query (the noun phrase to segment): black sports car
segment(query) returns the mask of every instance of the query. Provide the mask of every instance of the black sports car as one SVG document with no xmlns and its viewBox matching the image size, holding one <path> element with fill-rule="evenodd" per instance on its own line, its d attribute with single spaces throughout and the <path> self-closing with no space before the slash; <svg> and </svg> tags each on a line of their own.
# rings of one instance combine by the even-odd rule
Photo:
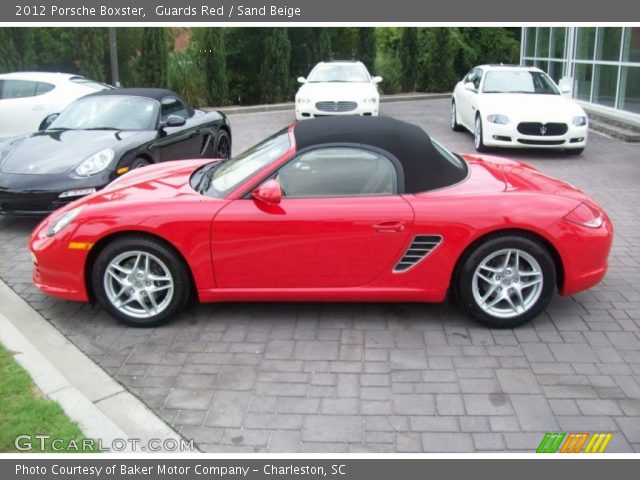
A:
<svg viewBox="0 0 640 480">
<path fill-rule="evenodd" d="M 163 161 L 196 158 L 229 158 L 231 151 L 231 127 L 225 115 L 219 112 L 208 112 L 191 109 L 179 95 L 169 90 L 147 88 L 106 90 L 80 98 L 61 113 L 46 118 L 41 131 L 0 143 L 0 213 L 15 215 L 44 215 L 71 201 L 99 190 L 116 178 L 130 170 Z"/>
</svg>

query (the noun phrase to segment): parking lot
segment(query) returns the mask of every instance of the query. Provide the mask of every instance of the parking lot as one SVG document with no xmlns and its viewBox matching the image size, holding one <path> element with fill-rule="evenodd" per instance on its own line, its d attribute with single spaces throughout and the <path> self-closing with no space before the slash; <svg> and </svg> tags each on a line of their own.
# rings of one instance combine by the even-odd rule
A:
<svg viewBox="0 0 640 480">
<path fill-rule="evenodd" d="M 193 439 L 201 450 L 211 452 L 439 452 L 534 451 L 546 432 L 614 432 L 607 452 L 640 452 L 640 175 L 640 147 L 593 134 L 583 155 L 573 156 L 560 152 L 522 151 L 494 152 L 523 160 L 584 190 L 608 210 L 616 231 L 609 272 L 602 285 L 568 298 L 556 297 L 542 316 L 518 330 L 490 330 L 477 325 L 454 305 L 390 304 L 224 304 L 192 305 L 174 322 L 156 329 L 132 329 L 119 324 L 98 307 L 53 299 L 40 294 L 31 283 L 31 266 L 25 242 L 36 221 L 0 217 L 0 277 L 73 342 L 184 436 Z M 420 125 L 448 148 L 461 152 L 473 152 L 472 135 L 449 130 L 449 99 L 381 104 L 381 113 Z M 231 115 L 235 154 L 293 121 L 293 111 Z"/>
</svg>

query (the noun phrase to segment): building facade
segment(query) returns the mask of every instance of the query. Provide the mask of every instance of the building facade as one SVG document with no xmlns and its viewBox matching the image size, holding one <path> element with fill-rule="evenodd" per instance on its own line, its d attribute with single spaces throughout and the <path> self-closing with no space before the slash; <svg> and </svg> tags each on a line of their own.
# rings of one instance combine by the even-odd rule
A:
<svg viewBox="0 0 640 480">
<path fill-rule="evenodd" d="M 521 64 L 538 67 L 545 71 L 557 82 L 569 83 L 572 87 L 572 98 L 583 102 L 594 109 L 640 120 L 640 28 L 632 27 L 523 27 L 521 50 Z"/>
</svg>

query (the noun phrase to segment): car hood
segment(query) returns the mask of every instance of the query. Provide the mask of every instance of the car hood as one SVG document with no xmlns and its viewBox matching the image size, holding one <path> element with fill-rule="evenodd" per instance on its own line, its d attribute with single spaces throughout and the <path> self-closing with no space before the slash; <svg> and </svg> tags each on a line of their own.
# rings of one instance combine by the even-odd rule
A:
<svg viewBox="0 0 640 480">
<path fill-rule="evenodd" d="M 326 83 L 306 83 L 298 90 L 297 97 L 300 96 L 308 98 L 313 101 L 338 101 L 342 100 L 361 101 L 365 98 L 369 98 L 373 96 L 377 97 L 378 93 L 377 89 L 373 84 L 364 82 L 330 82 Z"/>
<path fill-rule="evenodd" d="M 197 160 L 185 160 L 165 162 L 149 166 L 131 171 L 112 182 L 104 189 L 81 200 L 79 204 L 112 206 L 115 202 L 126 203 L 128 208 L 144 208 L 143 204 L 150 202 L 155 203 L 166 201 L 177 202 L 196 198 L 203 201 L 214 200 L 195 191 L 190 185 L 189 180 L 194 171 L 199 167 L 212 161 L 211 159 L 199 159 Z"/>
<path fill-rule="evenodd" d="M 583 109 L 575 101 L 560 95 L 524 94 L 483 94 L 480 106 L 482 113 L 487 115 L 494 114 L 501 114 L 506 115 L 512 120 L 527 120 L 545 123 L 555 121 L 570 122 L 573 117 L 586 115 Z"/>
<path fill-rule="evenodd" d="M 86 158 L 106 148 L 114 149 L 134 143 L 141 142 L 148 136 L 154 137 L 155 132 L 137 131 L 73 130 L 65 131 L 42 131 L 7 142 L 3 145 L 0 163 L 0 172 L 11 174 L 55 174 L 64 173 L 71 170 Z"/>
</svg>

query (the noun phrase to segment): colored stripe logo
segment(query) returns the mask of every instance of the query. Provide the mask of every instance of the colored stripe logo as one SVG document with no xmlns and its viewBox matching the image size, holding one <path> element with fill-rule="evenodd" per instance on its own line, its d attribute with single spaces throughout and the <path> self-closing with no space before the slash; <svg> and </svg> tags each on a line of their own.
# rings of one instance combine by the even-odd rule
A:
<svg viewBox="0 0 640 480">
<path fill-rule="evenodd" d="M 612 433 L 605 433 L 599 432 L 595 433 L 585 432 L 576 432 L 572 433 L 560 432 L 550 432 L 545 434 L 535 453 L 603 453 L 607 447 L 612 437 Z"/>
</svg>

